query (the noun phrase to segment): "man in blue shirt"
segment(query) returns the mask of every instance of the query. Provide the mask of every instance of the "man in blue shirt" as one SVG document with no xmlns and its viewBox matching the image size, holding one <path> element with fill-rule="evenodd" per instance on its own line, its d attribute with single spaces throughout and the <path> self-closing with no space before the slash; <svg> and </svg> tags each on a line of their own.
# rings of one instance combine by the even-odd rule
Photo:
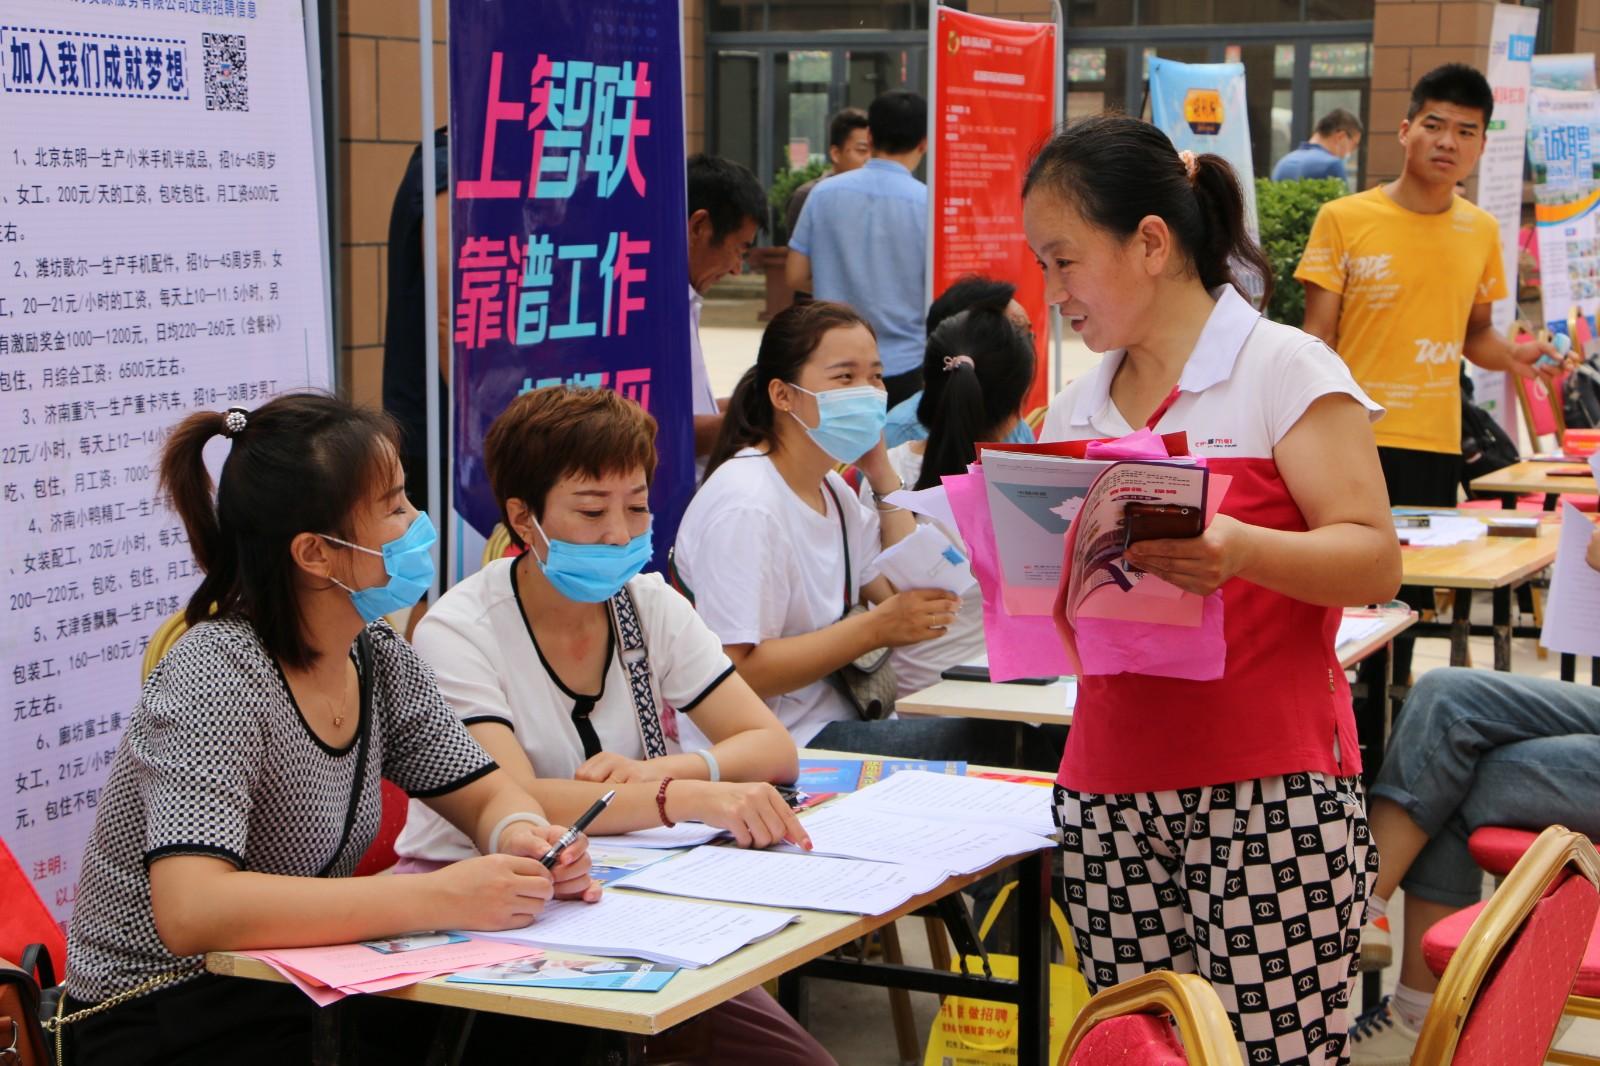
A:
<svg viewBox="0 0 1600 1066">
<path fill-rule="evenodd" d="M 1345 109 L 1333 109 L 1318 121 L 1311 139 L 1279 160 L 1272 173 L 1272 180 L 1279 181 L 1334 177 L 1348 181 L 1344 158 L 1357 150 L 1363 136 L 1363 125 L 1355 115 Z"/>
<path fill-rule="evenodd" d="M 876 334 L 891 407 L 919 389 L 925 337 L 928 190 L 913 174 L 926 152 L 927 102 L 921 95 L 900 89 L 881 94 L 867 109 L 873 156 L 863 168 L 829 178 L 814 188 L 790 238 L 786 277 L 793 289 L 813 293 L 817 299 L 851 304 L 871 325 Z"/>
</svg>

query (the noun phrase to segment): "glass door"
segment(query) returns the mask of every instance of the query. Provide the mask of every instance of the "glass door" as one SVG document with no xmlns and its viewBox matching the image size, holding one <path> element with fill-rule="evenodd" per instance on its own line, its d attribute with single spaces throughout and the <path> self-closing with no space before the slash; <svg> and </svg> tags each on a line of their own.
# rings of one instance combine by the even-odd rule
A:
<svg viewBox="0 0 1600 1066">
<path fill-rule="evenodd" d="M 785 167 L 800 169 L 815 161 L 827 159 L 827 133 L 834 79 L 835 55 L 831 50 L 793 50 L 775 52 L 773 68 L 773 142 L 766 172 L 757 171 L 757 177 L 765 183 Z"/>
</svg>

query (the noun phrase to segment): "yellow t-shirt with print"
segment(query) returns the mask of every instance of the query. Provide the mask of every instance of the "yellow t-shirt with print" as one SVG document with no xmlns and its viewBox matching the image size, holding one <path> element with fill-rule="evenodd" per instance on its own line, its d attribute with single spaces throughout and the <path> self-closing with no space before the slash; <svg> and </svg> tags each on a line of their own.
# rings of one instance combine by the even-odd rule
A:
<svg viewBox="0 0 1600 1066">
<path fill-rule="evenodd" d="M 1400 207 L 1379 187 L 1323 204 L 1294 277 L 1342 296 L 1336 347 L 1358 383 L 1388 413 L 1373 427 L 1379 446 L 1452 454 L 1460 453 L 1460 361 L 1472 306 L 1507 296 L 1498 227 L 1493 215 L 1457 196 L 1448 211 L 1428 216 Z"/>
</svg>

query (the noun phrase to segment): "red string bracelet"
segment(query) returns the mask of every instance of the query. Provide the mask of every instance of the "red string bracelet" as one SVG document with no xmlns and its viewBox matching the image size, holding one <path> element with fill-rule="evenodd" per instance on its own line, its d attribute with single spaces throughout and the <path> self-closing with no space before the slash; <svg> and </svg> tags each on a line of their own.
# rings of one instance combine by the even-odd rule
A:
<svg viewBox="0 0 1600 1066">
<path fill-rule="evenodd" d="M 668 785 L 674 780 L 670 777 L 664 777 L 661 782 L 657 793 L 656 800 L 660 820 L 663 826 L 670 828 L 676 824 L 668 817 L 666 807 L 666 797 Z"/>
</svg>

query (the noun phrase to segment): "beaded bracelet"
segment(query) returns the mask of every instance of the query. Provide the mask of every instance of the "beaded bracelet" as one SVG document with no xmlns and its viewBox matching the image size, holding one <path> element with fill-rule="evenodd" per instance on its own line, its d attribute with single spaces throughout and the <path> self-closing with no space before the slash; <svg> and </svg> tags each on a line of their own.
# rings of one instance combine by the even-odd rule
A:
<svg viewBox="0 0 1600 1066">
<path fill-rule="evenodd" d="M 672 828 L 675 824 L 668 816 L 666 808 L 666 797 L 668 785 L 675 779 L 666 776 L 661 782 L 657 793 L 656 800 L 660 820 L 663 826 L 668 828 Z"/>
</svg>

